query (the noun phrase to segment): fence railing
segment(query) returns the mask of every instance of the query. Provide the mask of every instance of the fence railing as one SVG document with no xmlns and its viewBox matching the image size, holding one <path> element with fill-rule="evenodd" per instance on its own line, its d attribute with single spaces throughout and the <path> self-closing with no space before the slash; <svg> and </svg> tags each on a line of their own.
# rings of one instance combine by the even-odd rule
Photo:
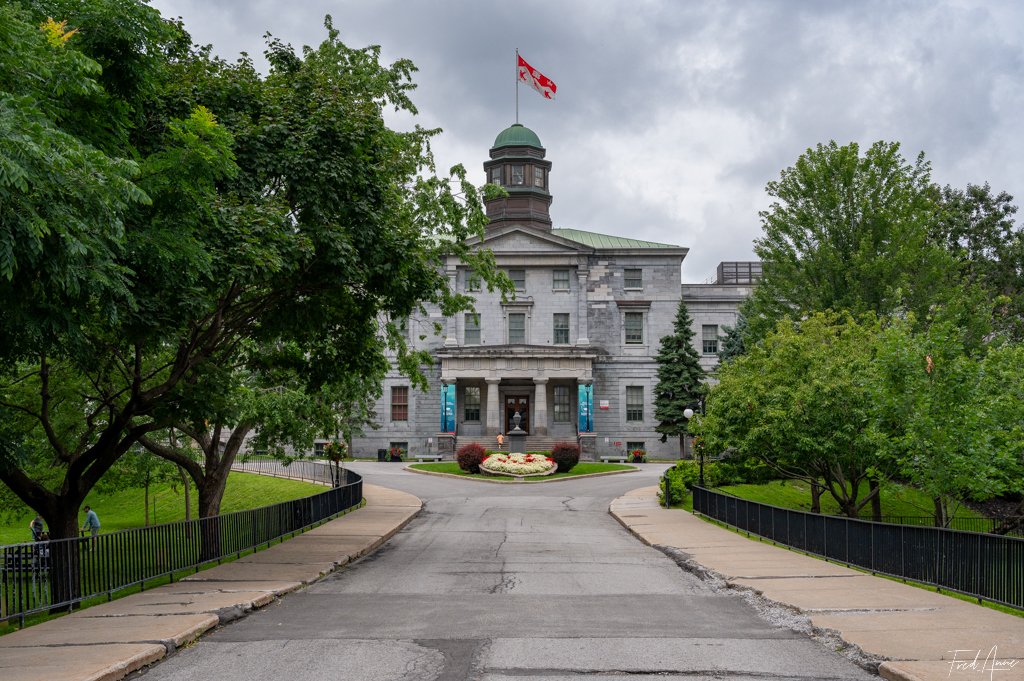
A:
<svg viewBox="0 0 1024 681">
<path fill-rule="evenodd" d="M 1011 521 L 994 518 L 960 517 L 949 518 L 945 527 L 949 529 L 962 531 L 992 533 L 998 528 Z M 911 516 L 883 515 L 879 520 L 884 523 L 923 526 L 935 526 L 934 516 Z M 1017 522 L 1015 528 L 1005 534 L 1012 536 L 1024 536 L 1024 523 Z"/>
<path fill-rule="evenodd" d="M 88 538 L 66 539 L 0 546 L 0 621 L 18 619 L 23 625 L 25 616 L 41 612 L 72 608 L 83 601 L 112 596 L 115 592 L 167 576 L 173 580 L 177 574 L 253 549 L 321 522 L 358 505 L 362 499 L 362 477 L 341 468 L 342 478 L 339 485 L 313 496 L 263 507 L 205 518 L 120 531 Z"/>
<path fill-rule="evenodd" d="M 794 548 L 832 560 L 878 573 L 911 580 L 1018 608 L 1024 608 L 1024 539 L 926 526 L 898 525 L 809 513 L 766 505 L 696 487 L 692 490 L 694 511 L 751 533 Z"/>
<path fill-rule="evenodd" d="M 231 470 L 312 482 L 336 487 L 340 475 L 340 480 L 344 481 L 344 469 L 329 463 L 305 460 L 296 460 L 289 463 L 285 463 L 276 459 L 257 456 L 235 461 Z"/>
</svg>

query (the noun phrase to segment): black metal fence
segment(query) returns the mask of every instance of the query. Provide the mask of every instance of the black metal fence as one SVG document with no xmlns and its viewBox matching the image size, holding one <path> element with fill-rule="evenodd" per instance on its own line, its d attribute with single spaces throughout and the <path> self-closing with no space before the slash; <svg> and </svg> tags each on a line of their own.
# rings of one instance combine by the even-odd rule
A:
<svg viewBox="0 0 1024 681">
<path fill-rule="evenodd" d="M 71 608 L 84 601 L 112 595 L 122 589 L 145 585 L 147 581 L 169 576 L 173 580 L 175 575 L 252 549 L 319 523 L 359 504 L 362 499 L 362 477 L 341 468 L 342 480 L 338 486 L 310 497 L 212 517 L 115 532 L 87 538 L 57 540 L 0 546 L 0 621 L 16 619 L 23 623 L 26 615 Z M 332 475 L 326 469 L 320 475 Z"/>
<path fill-rule="evenodd" d="M 692 490 L 694 511 L 751 533 L 806 552 L 882 574 L 912 580 L 1018 608 L 1024 608 L 1024 539 L 924 526 L 897 525 L 809 513 L 762 504 L 696 487 Z"/>
<path fill-rule="evenodd" d="M 339 484 L 338 480 L 344 481 L 344 469 L 339 466 L 322 462 L 303 460 L 297 460 L 287 463 L 272 458 L 260 456 L 254 456 L 245 458 L 234 463 L 232 470 L 284 478 L 307 481 L 332 486 Z"/>
<path fill-rule="evenodd" d="M 1024 536 L 1024 524 L 1017 519 L 1007 520 L 992 518 L 962 517 L 953 517 L 948 519 L 945 528 L 962 531 L 991 533 L 1008 523 L 1014 525 L 1014 530 L 999 533 L 1020 537 Z M 935 526 L 934 516 L 908 516 L 884 515 L 880 518 L 880 522 L 895 524 L 922 526 Z"/>
</svg>

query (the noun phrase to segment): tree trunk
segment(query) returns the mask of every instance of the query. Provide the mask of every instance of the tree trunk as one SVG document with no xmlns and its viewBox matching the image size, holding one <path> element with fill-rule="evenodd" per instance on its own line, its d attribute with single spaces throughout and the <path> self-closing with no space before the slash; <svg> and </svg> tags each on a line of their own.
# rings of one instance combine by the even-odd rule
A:
<svg viewBox="0 0 1024 681">
<path fill-rule="evenodd" d="M 200 551 L 200 560 L 205 561 L 214 560 L 222 556 L 219 515 L 226 479 L 226 474 L 220 475 L 208 471 L 198 490 L 198 513 L 201 520 L 202 533 Z"/>
<path fill-rule="evenodd" d="M 933 497 L 934 509 L 934 522 L 936 527 L 946 527 L 947 523 L 947 513 L 944 501 L 941 496 Z"/>
<path fill-rule="evenodd" d="M 184 493 L 185 515 L 184 519 L 187 521 L 191 520 L 191 499 L 190 494 L 191 480 L 185 470 L 180 466 L 178 466 L 179 477 L 180 477 L 183 487 Z"/>
<path fill-rule="evenodd" d="M 59 516 L 55 518 L 47 518 L 51 539 L 61 541 L 50 541 L 50 580 L 52 604 L 65 603 L 51 609 L 50 613 L 55 614 L 69 610 L 68 602 L 77 599 L 82 595 L 81 584 L 81 551 L 86 550 L 88 545 L 78 539 L 79 529 L 77 507 L 58 509 Z"/>
<path fill-rule="evenodd" d="M 871 500 L 872 514 L 872 519 L 876 522 L 882 522 L 882 509 L 880 491 L 880 484 L 876 478 L 869 478 L 869 489 L 872 496 Z"/>
<path fill-rule="evenodd" d="M 811 481 L 811 507 L 810 512 L 812 513 L 821 514 L 820 501 L 823 490 L 822 486 L 816 481 Z"/>
</svg>

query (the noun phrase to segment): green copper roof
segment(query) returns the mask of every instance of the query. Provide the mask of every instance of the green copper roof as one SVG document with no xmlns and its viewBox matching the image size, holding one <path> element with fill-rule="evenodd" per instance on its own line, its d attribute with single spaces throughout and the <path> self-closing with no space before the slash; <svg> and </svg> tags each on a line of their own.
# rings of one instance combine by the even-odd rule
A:
<svg viewBox="0 0 1024 681">
<path fill-rule="evenodd" d="M 527 146 L 539 148 L 543 148 L 538 136 L 533 131 L 518 123 L 517 123 L 504 130 L 497 136 L 491 149 L 508 146 Z"/>
<path fill-rule="evenodd" d="M 682 248 L 674 245 L 606 235 L 574 229 L 555 228 L 551 230 L 552 234 L 596 249 L 647 249 Z"/>
</svg>

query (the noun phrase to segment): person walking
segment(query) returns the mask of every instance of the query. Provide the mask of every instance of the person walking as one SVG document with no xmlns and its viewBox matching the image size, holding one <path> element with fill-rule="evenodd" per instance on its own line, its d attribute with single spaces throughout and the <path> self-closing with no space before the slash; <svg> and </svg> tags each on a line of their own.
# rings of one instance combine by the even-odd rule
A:
<svg viewBox="0 0 1024 681">
<path fill-rule="evenodd" d="M 32 535 L 33 541 L 40 541 L 41 537 L 45 530 L 44 523 L 41 515 L 37 514 L 29 525 Z"/>
<path fill-rule="evenodd" d="M 92 510 L 90 506 L 86 505 L 84 508 L 86 515 L 85 521 L 82 527 L 82 532 L 89 531 L 91 536 L 91 543 L 95 545 L 100 526 L 100 522 L 95 511 Z"/>
</svg>

